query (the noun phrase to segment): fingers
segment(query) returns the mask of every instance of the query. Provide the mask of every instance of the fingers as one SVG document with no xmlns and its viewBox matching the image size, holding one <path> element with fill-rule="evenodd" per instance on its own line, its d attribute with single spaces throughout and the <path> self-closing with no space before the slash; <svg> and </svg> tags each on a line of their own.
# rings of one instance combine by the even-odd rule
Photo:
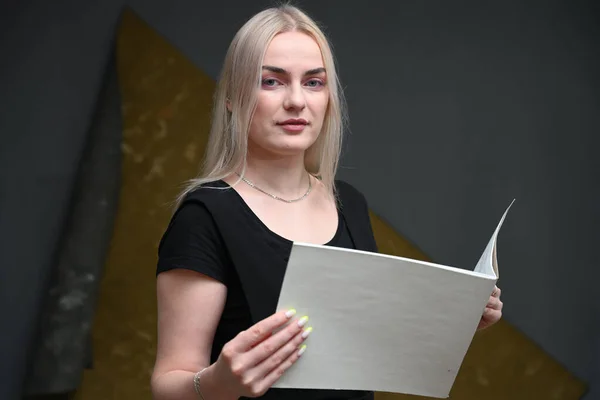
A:
<svg viewBox="0 0 600 400">
<path fill-rule="evenodd" d="M 241 333 L 225 345 L 217 362 L 224 366 L 223 370 L 233 388 L 233 392 L 242 394 L 247 397 L 258 397 L 268 390 L 276 379 L 272 375 L 273 371 L 280 371 L 281 374 L 291 366 L 304 350 L 299 347 L 310 333 L 312 328 L 304 329 L 309 318 L 305 317 L 296 320 L 290 321 L 295 312 L 280 312 L 256 324 L 246 331 Z M 265 381 L 265 376 L 271 376 L 269 381 Z"/>
<path fill-rule="evenodd" d="M 501 319 L 502 315 L 502 311 L 497 309 L 487 308 L 484 311 L 482 318 L 482 322 L 483 320 L 487 326 L 491 325 L 497 322 Z"/>
<path fill-rule="evenodd" d="M 486 308 L 483 313 L 482 317 L 478 325 L 477 329 L 480 330 L 485 329 L 495 324 L 501 319 L 502 315 L 501 311 L 489 308 Z"/>
<path fill-rule="evenodd" d="M 297 311 L 293 310 L 281 311 L 274 314 L 257 323 L 247 330 L 240 333 L 235 340 L 234 350 L 241 352 L 245 352 L 258 344 L 271 335 L 273 331 L 287 323 Z"/>
<path fill-rule="evenodd" d="M 496 285 L 494 289 L 490 296 L 485 308 L 481 319 L 477 328 L 479 330 L 484 329 L 494 324 L 499 321 L 502 317 L 502 312 L 503 304 L 500 298 L 501 290 Z"/>
<path fill-rule="evenodd" d="M 278 350 L 279 350 L 301 332 L 308 320 L 308 317 L 304 316 L 298 320 L 291 323 L 268 339 L 262 342 L 250 351 L 247 354 L 249 365 L 257 365 L 267 358 L 275 356 Z M 284 358 L 280 358 L 277 364 L 282 362 Z"/>
<path fill-rule="evenodd" d="M 496 310 L 501 310 L 503 306 L 503 304 L 501 300 L 499 298 L 495 297 L 490 297 L 486 306 L 486 308 Z"/>
<path fill-rule="evenodd" d="M 280 367 L 282 363 L 286 362 L 293 353 L 298 352 L 302 345 L 313 329 L 310 326 L 309 328 L 299 331 L 289 339 L 281 345 L 277 351 L 266 358 L 259 364 L 255 368 L 253 372 L 258 379 L 263 378 L 274 370 Z"/>
<path fill-rule="evenodd" d="M 499 298 L 501 293 L 501 289 L 496 286 L 495 287 L 491 295 L 493 296 L 491 297 Z"/>
<path fill-rule="evenodd" d="M 268 374 L 263 380 L 261 384 L 268 388 L 269 388 L 299 359 L 306 349 L 306 345 L 303 345 L 299 348 L 294 349 L 291 353 L 285 360 L 272 370 Z"/>
</svg>

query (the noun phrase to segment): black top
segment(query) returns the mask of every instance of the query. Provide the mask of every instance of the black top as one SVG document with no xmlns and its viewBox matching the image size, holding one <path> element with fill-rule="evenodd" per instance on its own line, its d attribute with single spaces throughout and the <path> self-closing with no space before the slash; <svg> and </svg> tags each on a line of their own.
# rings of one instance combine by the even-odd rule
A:
<svg viewBox="0 0 600 400">
<path fill-rule="evenodd" d="M 211 362 L 215 362 L 223 346 L 240 332 L 275 312 L 286 267 L 293 243 L 270 230 L 254 213 L 238 193 L 222 181 L 216 181 L 192 192 L 184 200 L 174 215 L 160 243 L 157 273 L 177 268 L 182 268 L 196 271 L 224 283 L 228 288 L 225 306 L 215 334 L 211 355 Z M 371 228 L 365 199 L 361 194 L 347 183 L 337 180 L 339 210 L 338 227 L 334 237 L 325 245 L 371 251 L 377 251 Z M 373 392 L 331 390 L 279 389 L 275 388 L 268 391 L 261 399 L 292 399 L 313 400 L 336 399 L 373 399 Z"/>
</svg>

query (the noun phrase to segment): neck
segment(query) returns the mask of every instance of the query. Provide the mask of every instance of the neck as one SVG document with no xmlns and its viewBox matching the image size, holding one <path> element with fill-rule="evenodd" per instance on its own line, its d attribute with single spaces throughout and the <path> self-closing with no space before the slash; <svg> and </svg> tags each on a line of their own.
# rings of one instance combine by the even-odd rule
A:
<svg viewBox="0 0 600 400">
<path fill-rule="evenodd" d="M 255 154 L 249 152 L 244 177 L 251 181 L 264 190 L 276 195 L 292 198 L 300 196 L 307 190 L 309 182 L 309 177 L 304 164 L 304 155 L 302 154 L 296 156 L 284 157 L 261 157 Z"/>
</svg>

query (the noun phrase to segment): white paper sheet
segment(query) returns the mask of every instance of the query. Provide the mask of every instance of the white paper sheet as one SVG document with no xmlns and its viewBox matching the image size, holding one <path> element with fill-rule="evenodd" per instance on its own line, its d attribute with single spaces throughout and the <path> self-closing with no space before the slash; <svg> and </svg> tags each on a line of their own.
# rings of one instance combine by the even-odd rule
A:
<svg viewBox="0 0 600 400">
<path fill-rule="evenodd" d="M 293 245 L 277 309 L 296 308 L 299 316 L 307 315 L 314 330 L 306 341 L 307 349 L 300 360 L 286 372 L 273 387 L 292 388 L 370 390 L 412 394 L 443 398 L 448 396 L 489 297 L 497 280 L 494 268 L 496 237 L 508 210 L 507 209 L 477 267 L 477 272 L 404 258 L 352 250 L 298 243 Z"/>
</svg>

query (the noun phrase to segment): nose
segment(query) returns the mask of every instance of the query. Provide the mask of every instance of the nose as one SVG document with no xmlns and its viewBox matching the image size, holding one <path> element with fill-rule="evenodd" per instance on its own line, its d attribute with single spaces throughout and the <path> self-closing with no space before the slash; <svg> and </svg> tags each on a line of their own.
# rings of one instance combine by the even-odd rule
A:
<svg viewBox="0 0 600 400">
<path fill-rule="evenodd" d="M 301 85 L 297 84 L 292 84 L 294 85 L 289 85 L 287 90 L 286 95 L 283 106 L 287 110 L 302 110 L 305 108 L 306 104 L 305 94 L 301 87 Z"/>
</svg>

